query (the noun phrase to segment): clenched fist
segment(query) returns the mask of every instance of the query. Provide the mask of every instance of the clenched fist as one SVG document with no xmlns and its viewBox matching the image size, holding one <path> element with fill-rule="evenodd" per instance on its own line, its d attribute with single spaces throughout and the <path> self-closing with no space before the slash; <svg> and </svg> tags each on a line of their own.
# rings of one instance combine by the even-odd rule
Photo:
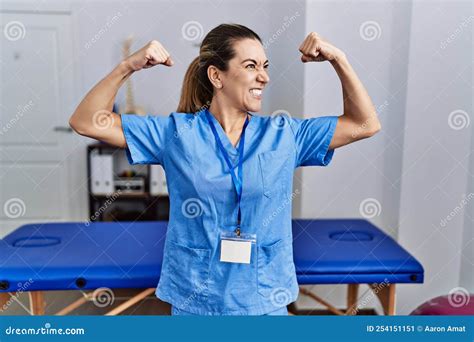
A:
<svg viewBox="0 0 474 342">
<path fill-rule="evenodd" d="M 166 49 L 161 45 L 161 43 L 155 40 L 153 40 L 147 44 L 139 50 L 134 53 L 125 59 L 125 60 L 134 71 L 138 71 L 142 69 L 150 68 L 156 65 L 162 64 L 168 66 L 172 66 L 174 63 Z"/>
<path fill-rule="evenodd" d="M 303 63 L 317 61 L 315 62 L 329 61 L 333 61 L 339 58 L 345 56 L 343 52 L 325 40 L 315 32 L 311 32 L 305 39 L 301 45 L 300 44 L 299 50 L 302 54 L 301 59 Z"/>
</svg>

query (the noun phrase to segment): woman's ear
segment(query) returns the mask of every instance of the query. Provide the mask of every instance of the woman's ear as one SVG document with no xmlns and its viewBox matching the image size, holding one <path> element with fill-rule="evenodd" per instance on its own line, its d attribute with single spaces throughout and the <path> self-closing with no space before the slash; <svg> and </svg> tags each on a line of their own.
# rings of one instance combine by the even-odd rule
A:
<svg viewBox="0 0 474 342">
<path fill-rule="evenodd" d="M 213 67 L 212 65 L 208 67 L 207 72 L 208 77 L 210 81 L 214 87 L 219 89 L 222 88 L 222 83 L 220 77 L 220 73 L 218 69 L 214 66 Z"/>
</svg>

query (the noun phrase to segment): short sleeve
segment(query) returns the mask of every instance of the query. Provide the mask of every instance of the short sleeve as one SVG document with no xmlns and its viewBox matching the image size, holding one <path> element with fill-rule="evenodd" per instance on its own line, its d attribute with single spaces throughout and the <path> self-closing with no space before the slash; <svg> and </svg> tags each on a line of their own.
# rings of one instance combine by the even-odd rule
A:
<svg viewBox="0 0 474 342">
<path fill-rule="evenodd" d="M 126 152 L 127 158 L 130 164 L 163 164 L 163 155 L 166 138 L 166 132 L 168 128 L 169 118 L 165 116 L 146 115 L 142 116 L 134 114 L 121 114 L 122 126 L 123 132 L 127 143 Z"/>
<path fill-rule="evenodd" d="M 295 136 L 296 152 L 296 167 L 303 166 L 327 166 L 333 157 L 334 150 L 328 150 L 329 146 L 334 134 L 337 123 L 338 116 L 325 116 L 306 119 L 291 118 L 291 126 Z"/>
</svg>

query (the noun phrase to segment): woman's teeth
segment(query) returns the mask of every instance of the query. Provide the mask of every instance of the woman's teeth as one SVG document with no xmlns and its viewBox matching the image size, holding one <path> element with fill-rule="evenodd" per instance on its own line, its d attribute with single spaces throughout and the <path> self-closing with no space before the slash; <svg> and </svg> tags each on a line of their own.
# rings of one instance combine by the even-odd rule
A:
<svg viewBox="0 0 474 342">
<path fill-rule="evenodd" d="M 256 98 L 260 98 L 262 94 L 262 90 L 260 89 L 251 89 L 250 92 L 252 96 Z"/>
</svg>

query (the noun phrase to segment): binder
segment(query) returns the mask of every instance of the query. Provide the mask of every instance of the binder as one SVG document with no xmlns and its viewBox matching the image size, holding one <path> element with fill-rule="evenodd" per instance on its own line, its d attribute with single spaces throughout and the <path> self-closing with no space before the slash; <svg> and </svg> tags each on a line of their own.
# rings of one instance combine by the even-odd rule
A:
<svg viewBox="0 0 474 342">
<path fill-rule="evenodd" d="M 159 196 L 168 195 L 168 191 L 166 179 L 165 172 L 161 165 L 154 164 L 150 166 L 150 194 L 154 196 Z"/>
<path fill-rule="evenodd" d="M 91 180 L 91 193 L 95 195 L 110 195 L 114 193 L 113 170 L 113 155 L 109 154 L 99 154 L 98 150 L 93 150 L 90 154 Z"/>
</svg>

